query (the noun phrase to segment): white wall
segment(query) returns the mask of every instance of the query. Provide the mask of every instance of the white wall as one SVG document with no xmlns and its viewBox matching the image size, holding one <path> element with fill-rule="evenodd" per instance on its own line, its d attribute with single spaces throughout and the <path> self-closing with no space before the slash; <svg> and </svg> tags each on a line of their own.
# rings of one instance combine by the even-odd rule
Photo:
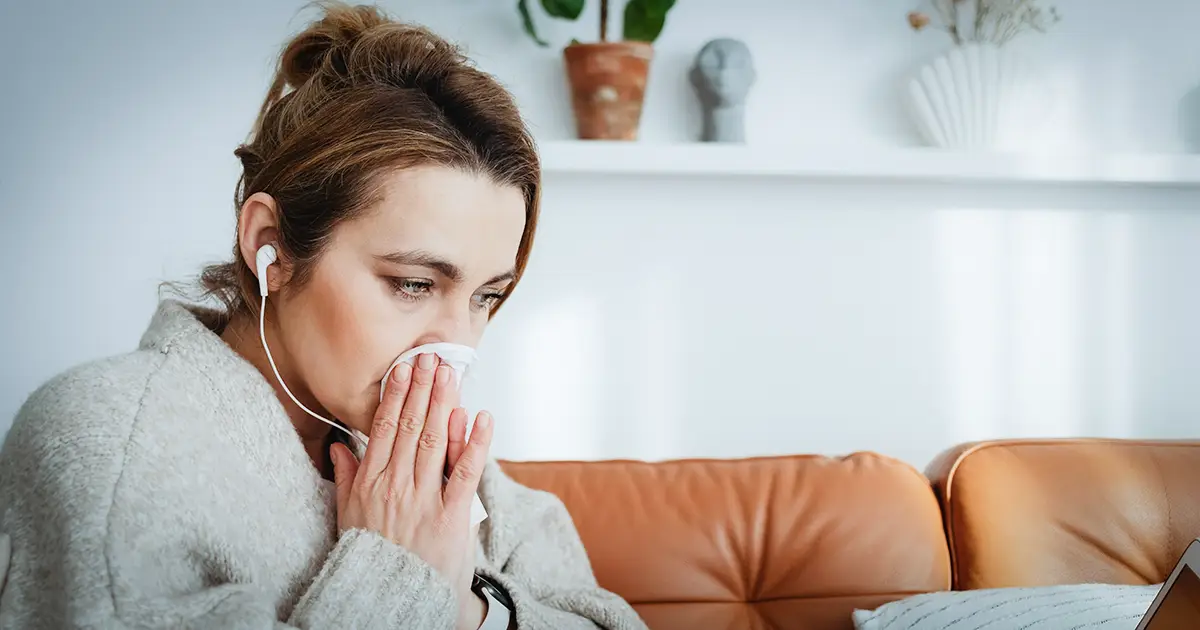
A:
<svg viewBox="0 0 1200 630">
<path fill-rule="evenodd" d="M 468 400 L 495 411 L 503 431 L 495 454 L 512 458 L 735 456 L 793 452 L 881 451 L 922 467 L 934 453 L 958 441 L 999 436 L 1083 435 L 1196 437 L 1200 401 L 1200 189 L 862 184 L 551 175 L 547 178 L 543 228 L 527 282 L 490 331 Z M 244 137 L 268 82 L 271 62 L 286 34 L 302 27 L 301 2 L 142 2 L 4 3 L 0 75 L 0 261 L 9 283 L 0 313 L 0 431 L 33 387 L 74 363 L 133 348 L 154 306 L 157 281 L 184 279 L 231 248 L 236 144 Z M 793 144 L 798 150 L 916 143 L 894 97 L 904 74 L 946 45 L 936 34 L 913 35 L 903 23 L 911 4 L 897 0 L 742 0 L 680 0 L 660 41 L 642 130 L 644 142 L 689 140 L 698 117 L 684 74 L 693 52 L 711 36 L 744 38 L 756 54 L 760 76 L 749 107 L 748 139 Z M 1200 95 L 1200 4 L 1183 0 L 1062 1 L 1066 21 L 1040 43 L 1062 91 L 1054 100 L 1073 115 L 1060 136 L 1087 150 L 1176 151 L 1185 147 L 1179 107 Z M 524 38 L 509 2 L 489 0 L 388 0 L 386 6 L 458 40 L 514 91 L 541 140 L 571 138 L 572 122 L 557 49 L 537 49 Z M 591 34 L 590 24 L 547 28 L 557 43 Z"/>
</svg>

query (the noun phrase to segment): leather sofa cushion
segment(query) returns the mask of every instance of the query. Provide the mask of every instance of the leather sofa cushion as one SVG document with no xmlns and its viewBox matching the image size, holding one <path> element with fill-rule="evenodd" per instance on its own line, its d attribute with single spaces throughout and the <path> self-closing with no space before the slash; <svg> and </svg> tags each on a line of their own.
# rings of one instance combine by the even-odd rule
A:
<svg viewBox="0 0 1200 630">
<path fill-rule="evenodd" d="M 853 608 L 870 608 L 915 593 L 949 588 L 949 561 L 938 505 L 926 478 L 906 464 L 879 455 L 862 453 L 840 458 L 801 456 L 724 460 L 557 462 L 501 462 L 506 472 L 524 485 L 552 492 L 563 500 L 582 538 L 599 583 L 630 601 L 653 629 L 766 628 L 851 629 Z"/>
</svg>

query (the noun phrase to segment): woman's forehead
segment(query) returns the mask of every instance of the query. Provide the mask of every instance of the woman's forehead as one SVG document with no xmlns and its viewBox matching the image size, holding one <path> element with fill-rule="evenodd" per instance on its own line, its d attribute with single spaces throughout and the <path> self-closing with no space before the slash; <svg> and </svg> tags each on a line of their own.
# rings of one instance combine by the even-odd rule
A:
<svg viewBox="0 0 1200 630">
<path fill-rule="evenodd" d="M 519 246 L 525 223 L 525 206 L 522 191 L 517 187 L 497 184 L 485 175 L 439 166 L 424 166 L 391 173 L 382 181 L 380 200 L 349 226 L 350 236 L 379 256 L 394 251 L 421 250 L 453 261 L 463 267 L 489 267 L 511 265 Z"/>
</svg>

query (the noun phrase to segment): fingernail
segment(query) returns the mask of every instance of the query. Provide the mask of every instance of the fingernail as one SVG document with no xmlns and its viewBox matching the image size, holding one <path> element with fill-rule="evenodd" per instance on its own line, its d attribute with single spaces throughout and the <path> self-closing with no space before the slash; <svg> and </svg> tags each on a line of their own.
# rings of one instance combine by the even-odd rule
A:
<svg viewBox="0 0 1200 630">
<path fill-rule="evenodd" d="M 489 413 L 485 412 L 481 412 L 478 418 L 476 423 L 480 429 L 487 429 L 491 426 L 492 418 Z"/>
<path fill-rule="evenodd" d="M 417 363 L 420 369 L 429 370 L 433 369 L 436 363 L 436 359 L 435 355 L 428 353 L 424 353 L 419 356 Z"/>
<path fill-rule="evenodd" d="M 451 368 L 445 364 L 438 367 L 436 375 L 436 382 L 439 387 L 448 387 L 450 384 L 452 379 Z"/>
<path fill-rule="evenodd" d="M 393 370 L 392 377 L 393 382 L 400 384 L 407 382 L 411 375 L 411 366 L 405 363 L 402 363 Z"/>
</svg>

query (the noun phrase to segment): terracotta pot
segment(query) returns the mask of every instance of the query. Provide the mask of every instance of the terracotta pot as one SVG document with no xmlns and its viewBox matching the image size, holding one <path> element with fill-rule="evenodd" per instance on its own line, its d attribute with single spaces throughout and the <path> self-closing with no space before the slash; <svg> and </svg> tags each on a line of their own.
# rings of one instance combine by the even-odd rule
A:
<svg viewBox="0 0 1200 630">
<path fill-rule="evenodd" d="M 612 140 L 636 140 L 653 49 L 648 42 L 606 42 L 605 43 L 573 44 L 564 49 L 564 60 L 571 88 L 578 138 L 583 139 Z"/>
</svg>

